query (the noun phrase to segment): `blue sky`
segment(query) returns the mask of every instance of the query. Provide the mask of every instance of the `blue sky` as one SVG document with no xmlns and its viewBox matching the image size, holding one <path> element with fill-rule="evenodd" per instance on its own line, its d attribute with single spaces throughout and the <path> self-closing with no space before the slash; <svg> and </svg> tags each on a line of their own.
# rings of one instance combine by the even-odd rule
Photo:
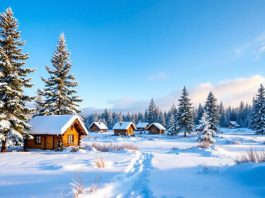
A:
<svg viewBox="0 0 265 198">
<path fill-rule="evenodd" d="M 35 85 L 29 94 L 34 94 L 37 88 L 42 88 L 41 76 L 46 76 L 45 65 L 51 65 L 50 60 L 56 45 L 58 37 L 61 32 L 65 33 L 69 50 L 71 51 L 72 71 L 76 76 L 79 82 L 78 93 L 84 100 L 81 107 L 91 107 L 100 108 L 109 107 L 129 109 L 135 106 L 139 107 L 154 97 L 158 102 L 172 93 L 176 93 L 186 85 L 188 89 L 193 90 L 206 84 L 209 89 L 215 89 L 225 82 L 232 83 L 238 79 L 255 79 L 255 82 L 262 81 L 265 74 L 264 64 L 265 46 L 265 1 L 258 0 L 246 1 L 239 0 L 207 1 L 189 0 L 185 1 L 165 0 L 113 0 L 82 1 L 48 0 L 1 0 L 0 8 L 1 12 L 10 5 L 19 21 L 23 40 L 27 41 L 23 51 L 31 55 L 26 65 L 37 69 L 32 76 Z M 220 97 L 227 98 L 224 89 Z"/>
</svg>

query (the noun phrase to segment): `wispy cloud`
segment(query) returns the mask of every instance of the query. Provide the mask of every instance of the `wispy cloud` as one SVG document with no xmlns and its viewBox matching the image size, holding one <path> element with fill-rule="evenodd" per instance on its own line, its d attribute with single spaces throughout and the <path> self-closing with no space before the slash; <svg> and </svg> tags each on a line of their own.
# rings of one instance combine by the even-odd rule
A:
<svg viewBox="0 0 265 198">
<path fill-rule="evenodd" d="M 245 43 L 244 43 L 240 46 L 236 47 L 233 51 L 234 55 L 238 56 L 249 55 L 253 55 L 253 56 L 255 60 L 259 60 L 263 54 L 264 56 L 265 54 L 265 32 L 263 32 L 254 38 L 250 40 Z"/>
<path fill-rule="evenodd" d="M 152 75 L 147 78 L 152 81 L 157 80 L 166 80 L 168 77 L 166 73 L 162 72 L 158 72 L 158 73 Z"/>
</svg>

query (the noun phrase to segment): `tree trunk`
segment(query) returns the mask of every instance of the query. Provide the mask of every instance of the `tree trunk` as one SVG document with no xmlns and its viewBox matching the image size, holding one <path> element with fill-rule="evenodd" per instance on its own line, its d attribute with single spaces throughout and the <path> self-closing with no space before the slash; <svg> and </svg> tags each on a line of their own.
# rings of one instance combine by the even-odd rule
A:
<svg viewBox="0 0 265 198">
<path fill-rule="evenodd" d="M 25 137 L 24 139 L 23 150 L 26 151 L 27 149 L 27 141 L 28 141 Z"/>
<path fill-rule="evenodd" d="M 184 137 L 186 137 L 186 130 L 184 133 Z"/>
<path fill-rule="evenodd" d="M 7 152 L 6 141 L 7 140 L 2 140 L 2 143 L 1 152 Z"/>
</svg>

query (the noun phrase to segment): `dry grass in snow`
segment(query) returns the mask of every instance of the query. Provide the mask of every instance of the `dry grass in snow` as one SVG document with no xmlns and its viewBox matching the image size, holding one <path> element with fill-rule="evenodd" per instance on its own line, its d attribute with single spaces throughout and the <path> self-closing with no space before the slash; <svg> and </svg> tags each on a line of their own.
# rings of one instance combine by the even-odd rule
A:
<svg viewBox="0 0 265 198">
<path fill-rule="evenodd" d="M 98 168 L 106 168 L 107 162 L 102 158 L 100 158 L 95 161 L 95 166 Z"/>
<path fill-rule="evenodd" d="M 234 161 L 238 164 L 243 163 L 250 163 L 248 162 L 258 163 L 265 162 L 265 151 L 257 151 L 251 148 L 247 153 L 242 155 Z"/>
<path fill-rule="evenodd" d="M 139 150 L 138 147 L 131 143 L 114 143 L 116 144 L 112 143 L 93 143 L 92 146 L 94 148 L 98 151 L 103 152 L 117 151 L 126 149 L 131 150 Z"/>
<path fill-rule="evenodd" d="M 197 146 L 197 147 L 201 148 L 205 148 L 204 149 L 209 147 L 210 145 L 211 147 L 211 143 L 206 141 L 204 141 L 200 142 Z"/>
<path fill-rule="evenodd" d="M 73 179 L 73 183 L 70 184 L 73 186 L 72 192 L 73 190 L 73 196 L 74 198 L 78 198 L 83 194 L 84 190 L 84 185 L 82 177 L 81 178 L 82 171 L 77 171 L 77 173 L 76 171 Z"/>
</svg>

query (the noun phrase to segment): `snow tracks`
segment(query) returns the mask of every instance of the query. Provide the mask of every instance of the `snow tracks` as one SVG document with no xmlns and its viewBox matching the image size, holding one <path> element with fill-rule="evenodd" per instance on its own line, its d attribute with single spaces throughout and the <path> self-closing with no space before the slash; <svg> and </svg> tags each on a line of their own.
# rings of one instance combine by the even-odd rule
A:
<svg viewBox="0 0 265 198">
<path fill-rule="evenodd" d="M 121 175 L 114 179 L 114 182 L 107 184 L 101 189 L 92 194 L 89 194 L 88 197 L 120 197 L 140 198 L 144 198 L 153 197 L 150 189 L 149 188 L 149 176 L 152 169 L 152 161 L 153 155 L 150 153 L 143 153 L 136 150 L 135 156 L 132 161 L 129 165 L 125 173 Z"/>
</svg>

